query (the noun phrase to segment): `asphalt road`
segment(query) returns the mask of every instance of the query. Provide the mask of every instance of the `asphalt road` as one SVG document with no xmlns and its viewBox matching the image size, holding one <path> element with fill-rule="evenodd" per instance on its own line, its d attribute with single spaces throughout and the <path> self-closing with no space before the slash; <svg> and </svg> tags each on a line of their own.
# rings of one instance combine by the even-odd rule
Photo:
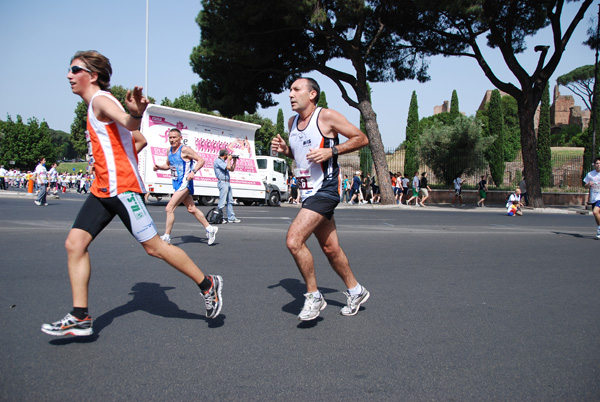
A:
<svg viewBox="0 0 600 402">
<path fill-rule="evenodd" d="M 223 314 L 215 320 L 206 320 L 203 302 L 193 283 L 161 261 L 148 257 L 117 219 L 91 244 L 93 272 L 90 288 L 90 311 L 94 319 L 95 336 L 54 338 L 40 332 L 40 324 L 62 318 L 72 307 L 63 241 L 85 196 L 71 194 L 37 208 L 29 197 L 0 197 L 0 399 L 14 401 L 105 400 L 358 401 L 600 401 L 600 241 L 595 240 L 593 217 L 574 214 L 527 211 L 523 217 L 506 217 L 502 208 L 340 208 L 335 214 L 342 245 L 359 280 L 372 294 L 357 316 L 345 317 L 338 314 L 345 301 L 343 284 L 330 268 L 313 237 L 308 244 L 314 253 L 319 285 L 329 305 L 316 321 L 302 323 L 295 318 L 303 305 L 304 284 L 285 246 L 285 234 L 298 209 L 294 207 L 235 207 L 240 224 L 221 225 L 214 246 L 208 246 L 201 226 L 182 208 L 177 209 L 173 243 L 185 250 L 205 272 L 224 276 Z M 161 235 L 164 228 L 164 202 L 148 204 Z"/>
</svg>

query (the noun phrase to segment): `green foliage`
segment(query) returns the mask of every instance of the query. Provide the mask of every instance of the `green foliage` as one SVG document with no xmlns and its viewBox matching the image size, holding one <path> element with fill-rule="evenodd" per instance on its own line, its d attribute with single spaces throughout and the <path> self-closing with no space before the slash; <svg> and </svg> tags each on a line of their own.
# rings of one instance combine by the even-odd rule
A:
<svg viewBox="0 0 600 402">
<path fill-rule="evenodd" d="M 538 128 L 537 150 L 538 156 L 538 164 L 540 183 L 542 187 L 549 187 L 552 172 L 551 159 L 550 136 L 550 101 L 549 86 L 547 82 L 542 97 L 540 112 L 540 120 Z"/>
<path fill-rule="evenodd" d="M 327 108 L 328 108 L 327 100 L 326 99 L 326 95 L 324 91 L 321 91 L 318 103 L 317 104 L 318 107 Z"/>
<path fill-rule="evenodd" d="M 282 109 L 278 109 L 276 127 L 276 131 L 277 133 L 282 135 L 286 134 L 287 131 L 284 118 L 284 114 Z"/>
<path fill-rule="evenodd" d="M 559 131 L 551 135 L 551 146 L 558 147 L 585 147 L 585 141 L 583 140 L 584 136 L 581 129 L 580 125 L 574 124 L 569 125 L 560 127 Z"/>
<path fill-rule="evenodd" d="M 35 117 L 28 119 L 27 124 L 24 123 L 20 115 L 17 116 L 14 122 L 11 117 L 7 115 L 7 120 L 1 124 L 0 159 L 0 164 L 25 170 L 33 170 L 40 158 L 45 157 L 48 163 L 53 163 L 57 158 L 59 154 L 59 150 L 53 146 L 52 141 L 51 130 L 44 120 L 41 124 Z M 15 162 L 15 165 L 10 164 L 11 160 Z"/>
<path fill-rule="evenodd" d="M 165 106 L 199 113 L 210 114 L 214 114 L 205 108 L 201 107 L 194 97 L 191 93 L 183 93 L 172 101 L 165 97 L 161 102 L 161 106 Z"/>
<path fill-rule="evenodd" d="M 409 107 L 406 130 L 406 141 L 405 162 L 403 170 L 411 174 L 419 169 L 419 156 L 418 156 L 420 140 L 419 118 L 418 111 L 418 103 L 416 91 L 413 91 Z"/>
<path fill-rule="evenodd" d="M 585 145 L 583 167 L 583 174 L 590 170 L 596 156 L 600 156 L 599 149 L 600 151 L 600 135 L 597 135 L 600 131 L 598 128 L 600 125 L 600 85 L 596 85 L 596 91 L 594 95 L 596 99 L 595 108 L 592 112 L 592 120 L 587 128 L 581 136 L 581 143 L 584 147 Z M 593 140 L 594 135 L 593 132 L 593 120 L 595 115 L 596 117 L 596 132 L 595 143 Z M 595 148 L 592 146 L 595 145 Z"/>
<path fill-rule="evenodd" d="M 521 149 L 521 145 L 520 138 L 521 136 L 519 123 L 518 108 L 517 102 L 515 98 L 509 95 L 502 96 L 502 106 L 504 130 L 504 162 L 510 162 L 514 160 Z"/>
<path fill-rule="evenodd" d="M 73 148 L 79 157 L 83 157 L 87 152 L 87 143 L 85 135 L 85 131 L 87 130 L 87 115 L 88 107 L 84 101 L 79 101 L 75 110 L 75 117 L 71 126 L 71 132 L 70 139 Z M 111 93 L 122 105 L 128 114 L 129 112 L 125 102 L 126 95 L 127 93 L 127 89 L 119 85 L 115 85 L 110 88 Z M 148 97 L 149 103 L 155 103 L 154 98 Z"/>
<path fill-rule="evenodd" d="M 332 79 L 342 91 L 345 101 L 354 107 L 367 98 L 366 82 L 385 82 L 408 79 L 427 80 L 427 65 L 416 50 L 403 47 L 405 31 L 382 29 L 381 20 L 385 5 L 378 1 L 317 2 L 313 0 L 266 0 L 259 2 L 240 2 L 236 0 L 209 1 L 202 0 L 202 10 L 196 19 L 201 31 L 201 42 L 191 53 L 192 68 L 202 79 L 193 92 L 203 106 L 218 110 L 226 116 L 256 111 L 257 106 L 268 107 L 275 104 L 271 94 L 283 92 L 297 75 L 316 70 Z M 351 60 L 355 74 L 333 69 L 327 62 L 339 58 Z M 344 83 L 353 89 L 359 99 L 354 99 L 345 92 Z"/>
<path fill-rule="evenodd" d="M 440 178 L 448 185 L 459 175 L 476 173 L 479 169 L 485 169 L 486 161 L 481 158 L 484 150 L 488 148 L 493 139 L 489 137 L 484 137 L 480 122 L 473 118 L 460 116 L 450 125 L 444 125 L 438 122 L 424 130 L 421 139 L 421 156 L 425 163 L 432 169 L 436 176 Z"/>
<path fill-rule="evenodd" d="M 504 156 L 504 162 L 512 162 L 516 157 L 521 148 L 520 139 L 520 132 L 517 101 L 511 95 L 505 95 L 501 97 L 502 112 L 503 116 L 504 140 L 503 154 Z M 483 110 L 478 110 L 476 114 L 477 119 L 481 121 L 485 135 L 489 137 L 489 121 L 488 116 L 490 107 L 488 102 Z"/>
<path fill-rule="evenodd" d="M 87 128 L 87 115 L 88 107 L 84 101 L 80 101 L 77 105 L 75 111 L 75 117 L 73 122 L 71 125 L 71 131 L 70 140 L 75 151 L 79 157 L 83 157 L 87 152 L 87 143 L 86 139 L 85 132 Z"/>
<path fill-rule="evenodd" d="M 460 115 L 459 102 L 457 92 L 456 90 L 453 90 L 451 97 L 450 110 L 449 112 L 453 119 L 459 116 Z"/>
<path fill-rule="evenodd" d="M 489 160 L 490 170 L 494 183 L 498 184 L 502 184 L 503 182 L 505 166 L 504 151 L 504 134 L 503 113 L 501 97 L 499 90 L 495 89 L 492 93 L 488 108 L 488 133 L 489 137 L 493 138 L 493 142 L 487 150 L 486 153 L 486 158 Z"/>
<path fill-rule="evenodd" d="M 270 119 L 262 117 L 258 114 L 245 114 L 243 115 L 235 116 L 234 119 L 261 125 L 261 127 L 255 132 L 255 150 L 257 155 L 270 155 L 270 148 L 271 142 L 278 132 L 276 127 Z M 280 133 L 285 140 L 287 141 L 287 133 Z"/>
<path fill-rule="evenodd" d="M 420 133 L 429 128 L 437 124 L 446 125 L 452 125 L 454 119 L 452 115 L 448 112 L 439 113 L 434 115 L 422 118 L 419 122 L 419 129 Z"/>
</svg>

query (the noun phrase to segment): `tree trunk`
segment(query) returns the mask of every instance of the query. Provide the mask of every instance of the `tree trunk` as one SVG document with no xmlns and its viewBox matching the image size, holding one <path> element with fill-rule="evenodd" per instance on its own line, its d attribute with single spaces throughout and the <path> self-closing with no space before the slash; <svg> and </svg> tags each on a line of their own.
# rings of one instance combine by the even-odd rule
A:
<svg viewBox="0 0 600 402">
<path fill-rule="evenodd" d="M 534 116 L 537 105 L 533 103 L 530 98 L 523 100 L 519 100 L 518 114 L 521 133 L 521 137 L 522 157 L 524 166 L 526 186 L 530 205 L 536 208 L 542 208 L 544 207 L 540 182 L 537 149 L 537 140 L 534 125 Z"/>
<path fill-rule="evenodd" d="M 396 203 L 392 187 L 391 179 L 389 174 L 389 170 L 381 137 L 378 126 L 376 115 L 369 101 L 362 101 L 358 104 L 364 121 L 371 150 L 377 176 L 377 183 L 380 189 L 381 199 L 381 204 L 386 204 L 388 205 Z"/>
</svg>

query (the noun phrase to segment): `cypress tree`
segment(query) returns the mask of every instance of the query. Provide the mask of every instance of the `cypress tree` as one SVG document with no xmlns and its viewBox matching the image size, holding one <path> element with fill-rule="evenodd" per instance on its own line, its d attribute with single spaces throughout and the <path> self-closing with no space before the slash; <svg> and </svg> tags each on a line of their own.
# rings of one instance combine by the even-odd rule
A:
<svg viewBox="0 0 600 402">
<path fill-rule="evenodd" d="M 460 115 L 459 104 L 458 96 L 456 90 L 453 90 L 451 99 L 450 108 L 450 113 L 453 119 L 454 119 Z"/>
<path fill-rule="evenodd" d="M 499 90 L 495 89 L 492 93 L 488 107 L 488 121 L 489 135 L 494 137 L 494 141 L 488 149 L 487 153 L 491 174 L 494 182 L 497 186 L 502 185 L 503 181 L 505 167 L 504 158 L 504 121 L 501 96 Z"/>
<path fill-rule="evenodd" d="M 550 95 L 548 82 L 546 85 L 542 95 L 540 111 L 540 119 L 538 127 L 537 149 L 538 159 L 538 167 L 540 178 L 540 185 L 543 187 L 548 187 L 550 183 L 552 167 L 551 162 L 550 133 Z"/>
<path fill-rule="evenodd" d="M 416 91 L 413 91 L 409 108 L 406 130 L 406 138 L 404 173 L 410 175 L 417 171 L 419 167 L 418 155 L 417 155 L 419 147 L 419 127 L 418 104 Z"/>
<path fill-rule="evenodd" d="M 317 104 L 318 107 L 328 108 L 327 100 L 326 99 L 326 95 L 324 91 L 321 91 L 318 103 Z"/>
</svg>

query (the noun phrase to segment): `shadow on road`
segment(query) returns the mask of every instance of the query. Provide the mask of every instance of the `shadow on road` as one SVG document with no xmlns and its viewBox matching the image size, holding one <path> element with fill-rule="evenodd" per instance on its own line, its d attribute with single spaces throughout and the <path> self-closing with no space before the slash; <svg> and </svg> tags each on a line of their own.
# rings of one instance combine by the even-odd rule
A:
<svg viewBox="0 0 600 402">
<path fill-rule="evenodd" d="M 173 287 L 161 287 L 160 284 L 154 283 L 141 282 L 136 284 L 132 287 L 130 295 L 133 295 L 133 299 L 127 303 L 111 310 L 94 319 L 93 326 L 94 334 L 86 337 L 71 337 L 52 340 L 50 343 L 54 345 L 63 345 L 73 343 L 84 343 L 93 342 L 97 340 L 101 331 L 112 323 L 114 319 L 138 311 L 144 311 L 150 314 L 168 318 L 195 319 L 207 320 L 211 325 L 209 327 L 221 327 L 224 323 L 224 317 L 221 315 L 215 319 L 209 320 L 203 315 L 188 312 L 179 308 L 175 303 L 169 300 L 166 291 L 176 289 Z M 204 301 L 199 295 L 199 306 Z"/>
</svg>

